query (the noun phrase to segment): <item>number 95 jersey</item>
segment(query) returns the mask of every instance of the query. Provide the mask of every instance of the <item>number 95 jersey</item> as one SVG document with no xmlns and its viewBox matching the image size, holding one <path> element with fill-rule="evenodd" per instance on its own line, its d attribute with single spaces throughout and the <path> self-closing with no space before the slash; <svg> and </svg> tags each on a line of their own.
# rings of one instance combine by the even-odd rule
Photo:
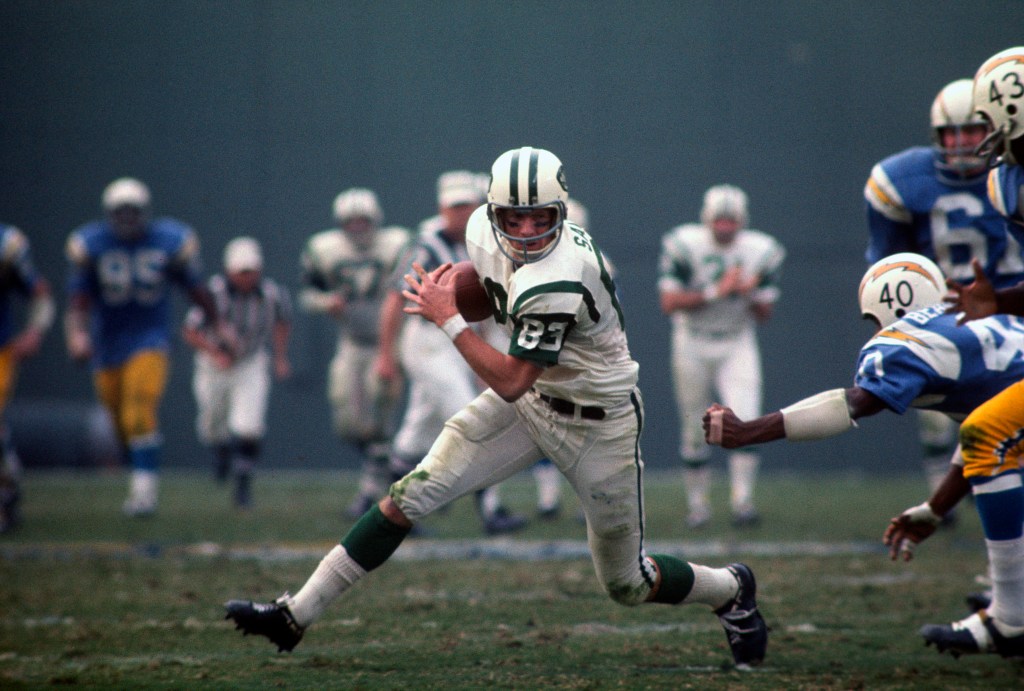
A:
<svg viewBox="0 0 1024 691">
<path fill-rule="evenodd" d="M 92 335 L 95 352 L 95 364 L 102 368 L 120 365 L 136 352 L 150 349 L 167 350 L 171 335 L 171 283 L 177 283 L 188 291 L 200 283 L 198 240 L 193 230 L 182 222 L 169 218 L 158 218 L 148 223 L 139 238 L 130 240 L 119 238 L 107 221 L 92 222 L 73 231 L 67 241 L 66 254 L 71 266 L 68 288 L 71 295 L 85 295 L 90 301 L 92 317 Z"/>
<path fill-rule="evenodd" d="M 614 283 L 606 268 L 601 253 L 588 233 L 571 222 L 565 222 L 555 249 L 539 261 L 519 266 L 513 264 L 500 250 L 491 228 L 485 206 L 480 206 L 470 218 L 465 235 L 468 253 L 491 299 L 496 322 L 510 334 L 509 354 L 546 368 L 534 386 L 539 392 L 584 406 L 611 407 L 628 398 L 638 380 L 638 364 L 631 358 L 625 333 L 622 311 L 616 296 Z"/>
</svg>

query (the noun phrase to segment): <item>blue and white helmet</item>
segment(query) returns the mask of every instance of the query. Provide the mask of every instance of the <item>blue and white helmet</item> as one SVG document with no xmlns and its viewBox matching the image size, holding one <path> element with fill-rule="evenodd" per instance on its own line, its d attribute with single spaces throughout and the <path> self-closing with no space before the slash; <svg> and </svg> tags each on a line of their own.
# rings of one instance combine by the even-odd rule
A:
<svg viewBox="0 0 1024 691">
<path fill-rule="evenodd" d="M 537 261 L 548 255 L 558 243 L 567 213 L 568 190 L 561 161 L 552 153 L 546 150 L 530 147 L 521 147 L 504 153 L 493 163 L 487 197 L 487 210 L 492 229 L 500 249 L 511 260 L 518 263 L 528 263 Z M 536 252 L 527 251 L 523 240 L 505 232 L 501 226 L 497 212 L 504 208 L 512 208 L 522 212 L 528 212 L 535 209 L 550 208 L 555 210 L 556 218 L 551 228 L 543 235 L 530 238 L 530 243 L 548 237 L 554 238 L 543 249 Z"/>
<path fill-rule="evenodd" d="M 887 256 L 874 263 L 865 273 L 859 286 L 859 301 L 862 317 L 875 319 L 883 329 L 911 312 L 940 303 L 946 292 L 944 276 L 938 266 L 931 260 L 920 254 L 904 252 Z"/>
</svg>

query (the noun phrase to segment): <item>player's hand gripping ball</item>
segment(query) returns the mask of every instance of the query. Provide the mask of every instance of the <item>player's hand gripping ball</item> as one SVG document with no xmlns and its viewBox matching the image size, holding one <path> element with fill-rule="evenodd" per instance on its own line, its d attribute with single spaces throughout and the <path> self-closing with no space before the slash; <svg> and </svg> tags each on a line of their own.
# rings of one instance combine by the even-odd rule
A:
<svg viewBox="0 0 1024 691">
<path fill-rule="evenodd" d="M 460 313 L 467 321 L 472 322 L 482 321 L 493 315 L 491 300 L 480 282 L 479 277 L 471 261 L 463 261 L 455 264 L 445 275 L 449 277 L 446 282 L 454 281 L 456 305 Z"/>
</svg>

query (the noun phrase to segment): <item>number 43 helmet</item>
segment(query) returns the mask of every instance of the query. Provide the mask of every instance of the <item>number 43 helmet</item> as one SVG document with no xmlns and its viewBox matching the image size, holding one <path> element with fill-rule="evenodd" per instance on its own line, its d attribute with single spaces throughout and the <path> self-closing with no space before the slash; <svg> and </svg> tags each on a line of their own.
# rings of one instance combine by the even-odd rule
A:
<svg viewBox="0 0 1024 691">
<path fill-rule="evenodd" d="M 973 84 L 973 102 L 975 110 L 992 124 L 993 131 L 979 147 L 979 154 L 986 157 L 990 166 L 1002 163 L 1024 165 L 1024 45 L 1002 51 L 986 60 L 976 73 Z"/>
<path fill-rule="evenodd" d="M 863 317 L 875 319 L 883 329 L 911 312 L 940 303 L 946 292 L 944 275 L 932 260 L 919 254 L 906 252 L 891 255 L 883 258 L 872 265 L 863 276 L 859 290 L 860 309 Z"/>
<path fill-rule="evenodd" d="M 487 197 L 487 211 L 492 230 L 500 250 L 511 260 L 518 263 L 529 263 L 538 261 L 549 254 L 558 243 L 567 213 L 568 190 L 561 161 L 551 151 L 530 147 L 521 147 L 504 153 L 493 163 Z M 555 221 L 545 233 L 529 238 L 531 243 L 548 238 L 552 239 L 542 249 L 530 252 L 522 239 L 504 231 L 498 213 L 508 208 L 523 212 L 546 208 L 554 209 L 556 213 Z"/>
</svg>

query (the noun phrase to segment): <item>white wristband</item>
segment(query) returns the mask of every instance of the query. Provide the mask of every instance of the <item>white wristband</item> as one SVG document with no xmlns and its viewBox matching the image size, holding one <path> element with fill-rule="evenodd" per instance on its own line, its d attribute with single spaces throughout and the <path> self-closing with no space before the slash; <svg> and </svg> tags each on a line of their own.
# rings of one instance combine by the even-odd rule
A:
<svg viewBox="0 0 1024 691">
<path fill-rule="evenodd" d="M 711 302 L 718 299 L 720 297 L 717 285 L 710 285 L 703 289 L 702 294 L 705 302 Z"/>
<path fill-rule="evenodd" d="M 465 330 L 469 328 L 469 326 L 465 319 L 460 313 L 456 313 L 442 324 L 441 328 L 448 337 L 454 342 L 457 336 Z"/>
<path fill-rule="evenodd" d="M 911 522 L 920 523 L 926 523 L 936 527 L 942 522 L 942 517 L 935 513 L 927 501 L 919 505 L 906 510 L 902 513 L 909 518 Z"/>
</svg>

